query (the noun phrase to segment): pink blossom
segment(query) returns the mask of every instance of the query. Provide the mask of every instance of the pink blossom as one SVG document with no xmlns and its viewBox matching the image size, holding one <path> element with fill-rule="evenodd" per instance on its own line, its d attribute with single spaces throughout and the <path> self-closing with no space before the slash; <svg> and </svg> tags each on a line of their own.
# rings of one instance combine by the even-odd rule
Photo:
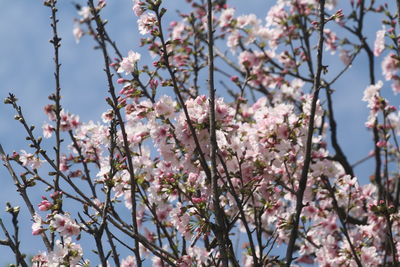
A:
<svg viewBox="0 0 400 267">
<path fill-rule="evenodd" d="M 399 94 L 400 92 L 400 80 L 397 76 L 396 79 L 394 79 L 391 86 L 394 93 L 395 94 Z"/>
<path fill-rule="evenodd" d="M 239 56 L 239 63 L 244 66 L 250 68 L 251 68 L 254 66 L 258 65 L 260 61 L 259 61 L 257 57 L 254 53 L 247 51 L 243 51 Z"/>
<path fill-rule="evenodd" d="M 381 140 L 377 142 L 376 145 L 377 146 L 381 148 L 386 147 L 387 146 L 387 142 L 385 140 Z"/>
<path fill-rule="evenodd" d="M 59 239 L 56 242 L 53 251 L 50 252 L 47 257 L 49 266 L 60 266 L 64 264 L 66 262 L 71 266 L 77 266 L 78 262 L 82 259 L 83 253 L 83 251 L 80 245 L 72 242 L 70 238 L 65 238 L 62 243 Z"/>
<path fill-rule="evenodd" d="M 66 156 L 64 155 L 62 155 L 60 159 L 60 171 L 65 172 L 69 170 L 68 160 Z"/>
<path fill-rule="evenodd" d="M 164 265 L 162 259 L 156 256 L 153 256 L 151 260 L 152 260 L 152 266 L 155 267 L 164 267 Z"/>
<path fill-rule="evenodd" d="M 137 21 L 140 34 L 144 35 L 152 31 L 153 29 L 157 24 L 157 19 L 154 13 L 145 13 L 141 15 Z"/>
<path fill-rule="evenodd" d="M 157 205 L 157 209 L 156 213 L 157 217 L 160 221 L 165 221 L 167 218 L 171 210 L 171 205 L 166 203 L 160 202 L 158 206 Z"/>
<path fill-rule="evenodd" d="M 379 94 L 381 87 L 382 89 L 383 83 L 382 81 L 378 81 L 375 85 L 371 85 L 369 86 L 364 90 L 364 94 L 362 100 L 366 102 L 368 102 L 368 107 L 370 108 L 374 107 L 375 100 L 379 95 Z"/>
<path fill-rule="evenodd" d="M 44 138 L 49 138 L 51 137 L 54 130 L 53 126 L 49 125 L 51 124 L 45 123 L 44 123 L 42 127 L 43 131 L 43 134 Z"/>
<path fill-rule="evenodd" d="M 193 262 L 192 258 L 188 255 L 184 255 L 178 260 L 177 265 L 179 267 L 191 267 Z"/>
<path fill-rule="evenodd" d="M 172 40 L 182 39 L 182 35 L 185 29 L 185 24 L 181 22 L 178 22 L 174 24 L 172 31 Z"/>
<path fill-rule="evenodd" d="M 344 17 L 343 10 L 344 9 L 339 9 L 339 11 L 338 9 L 332 17 L 337 21 L 335 22 L 338 22 Z"/>
<path fill-rule="evenodd" d="M 212 253 L 212 251 L 208 251 L 204 248 L 195 246 L 193 247 L 188 248 L 188 254 L 191 258 L 196 259 L 197 263 L 197 266 L 200 266 L 207 263 L 208 255 Z"/>
<path fill-rule="evenodd" d="M 174 116 L 175 110 L 175 105 L 170 96 L 162 96 L 159 101 L 155 104 L 154 108 L 155 110 L 156 116 L 163 116 L 167 118 L 171 118 L 173 114 Z"/>
<path fill-rule="evenodd" d="M 232 50 L 238 46 L 239 44 L 240 35 L 239 31 L 234 31 L 228 36 L 227 41 L 227 46 Z"/>
<path fill-rule="evenodd" d="M 327 0 L 326 3 L 326 7 L 331 10 L 336 7 L 337 3 L 337 0 Z"/>
<path fill-rule="evenodd" d="M 53 218 L 50 224 L 53 228 L 63 236 L 65 237 L 69 237 L 73 235 L 77 236 L 80 232 L 80 227 L 75 222 L 71 220 L 69 216 L 60 214 L 56 214 Z"/>
<path fill-rule="evenodd" d="M 333 234 L 338 228 L 337 224 L 336 223 L 336 217 L 334 216 L 329 216 L 328 218 L 321 220 L 320 226 L 323 228 L 327 235 L 328 234 Z M 335 243 L 334 241 L 331 243 Z"/>
<path fill-rule="evenodd" d="M 192 236 L 189 225 L 190 220 L 190 216 L 187 212 L 183 212 L 183 210 L 181 210 L 181 205 L 177 205 L 177 207 L 172 210 L 169 214 L 171 218 L 170 221 L 175 227 L 185 238 L 190 239 Z"/>
<path fill-rule="evenodd" d="M 84 33 L 80 26 L 78 25 L 80 24 L 75 24 L 74 28 L 73 29 L 73 35 L 77 44 L 78 42 L 79 44 L 80 40 L 84 34 Z"/>
<path fill-rule="evenodd" d="M 201 197 L 194 197 L 193 196 L 192 201 L 194 204 L 199 204 L 205 202 L 205 198 Z"/>
<path fill-rule="evenodd" d="M 237 18 L 237 27 L 242 28 L 244 28 L 248 26 L 254 27 L 259 25 L 261 22 L 257 17 L 255 14 L 249 14 L 247 15 L 242 15 L 238 17 Z"/>
<path fill-rule="evenodd" d="M 260 27 L 255 31 L 256 36 L 264 40 L 272 40 L 274 39 L 275 31 L 267 27 Z"/>
<path fill-rule="evenodd" d="M 385 27 L 383 26 L 382 30 L 378 30 L 376 33 L 376 39 L 374 45 L 374 55 L 377 57 L 381 54 L 385 47 L 385 43 L 384 39 L 386 31 Z"/>
<path fill-rule="evenodd" d="M 282 52 L 282 53 L 278 55 L 278 60 L 283 64 L 285 68 L 294 68 L 296 66 L 296 62 L 286 53 Z"/>
<path fill-rule="evenodd" d="M 133 256 L 130 256 L 126 257 L 126 258 L 122 260 L 121 265 L 121 267 L 135 267 L 136 265 L 135 258 Z"/>
<path fill-rule="evenodd" d="M 313 264 L 314 264 L 314 260 L 311 256 L 307 255 L 302 255 L 302 256 L 296 259 L 297 264 L 298 263 Z"/>
<path fill-rule="evenodd" d="M 337 36 L 332 30 L 324 28 L 324 34 L 326 35 L 325 42 L 326 46 L 326 50 L 330 50 L 332 54 L 336 51 L 337 45 L 337 40 L 338 40 Z"/>
<path fill-rule="evenodd" d="M 375 247 L 363 247 L 361 250 L 361 259 L 360 259 L 363 264 L 363 265 L 373 267 L 373 266 L 377 266 L 380 264 L 381 260 L 378 256 L 377 251 Z"/>
<path fill-rule="evenodd" d="M 252 255 L 251 255 L 247 253 L 243 255 L 243 266 L 246 267 L 253 267 L 254 265 L 254 263 Z"/>
<path fill-rule="evenodd" d="M 47 253 L 43 252 L 41 252 L 33 257 L 31 261 L 32 261 L 33 266 L 36 266 L 47 267 L 48 260 Z"/>
<path fill-rule="evenodd" d="M 155 79 L 151 79 L 150 82 L 150 86 L 152 90 L 153 90 L 157 89 L 158 85 L 158 81 Z"/>
<path fill-rule="evenodd" d="M 140 60 L 141 56 L 139 53 L 131 51 L 128 52 L 128 57 L 124 57 L 122 61 L 121 60 L 118 70 L 116 71 L 120 73 L 124 72 L 127 75 L 135 71 L 136 63 Z"/>
<path fill-rule="evenodd" d="M 276 5 L 272 6 L 269 10 L 266 18 L 267 26 L 280 26 L 280 23 L 285 20 L 287 19 L 288 15 L 286 11 L 284 10 L 284 6 L 282 2 L 281 2 Z"/>
<path fill-rule="evenodd" d="M 38 235 L 44 231 L 46 230 L 44 228 L 43 230 L 42 223 L 43 223 L 41 218 L 36 212 L 33 217 L 34 224 L 33 222 L 32 227 L 32 235 Z"/>
<path fill-rule="evenodd" d="M 78 236 L 80 233 L 80 227 L 75 223 L 71 221 L 69 221 L 64 227 L 60 234 L 65 237 L 74 236 L 72 235 Z"/>
<path fill-rule="evenodd" d="M 386 80 L 391 80 L 399 69 L 399 63 L 394 53 L 391 53 L 387 55 L 382 62 L 382 71 L 384 76 Z"/>
<path fill-rule="evenodd" d="M 54 121 L 56 120 L 55 108 L 54 105 L 47 105 L 44 107 L 44 111 L 47 116 L 48 116 L 49 120 Z"/>
<path fill-rule="evenodd" d="M 134 4 L 132 9 L 135 15 L 139 17 L 140 16 L 144 13 L 145 9 L 144 11 L 144 4 L 146 4 L 140 1 L 142 0 L 133 0 L 133 2 Z"/>
<path fill-rule="evenodd" d="M 66 224 L 67 224 L 68 220 L 68 218 L 63 215 L 59 214 L 56 214 L 53 218 L 51 225 L 56 229 L 61 229 L 61 231 Z"/>
<path fill-rule="evenodd" d="M 123 78 L 119 78 L 118 80 L 117 78 L 117 82 L 118 84 L 122 84 L 128 81 Z"/>
<path fill-rule="evenodd" d="M 46 199 L 45 199 L 39 203 L 38 206 L 40 211 L 46 211 L 50 209 L 51 209 L 52 205 L 53 204 Z"/>
<path fill-rule="evenodd" d="M 114 111 L 111 109 L 108 110 L 101 115 L 103 122 L 106 123 L 111 122 L 114 117 Z"/>
<path fill-rule="evenodd" d="M 239 77 L 235 75 L 236 76 L 231 76 L 230 78 L 232 82 L 237 83 L 239 81 Z"/>
<path fill-rule="evenodd" d="M 21 154 L 19 156 L 20 161 L 21 161 L 23 166 L 31 167 L 33 169 L 38 169 L 41 165 L 43 161 L 41 160 L 36 156 L 30 153 L 28 153 L 24 150 L 21 150 Z"/>
<path fill-rule="evenodd" d="M 341 61 L 342 61 L 344 65 L 349 65 L 351 62 L 351 58 L 349 54 L 349 51 L 344 49 L 341 49 L 339 53 L 339 57 Z"/>
<path fill-rule="evenodd" d="M 213 196 L 206 167 L 210 164 L 210 141 L 209 100 L 207 96 L 192 94 L 194 61 L 197 52 L 200 69 L 206 68 L 207 51 L 200 46 L 194 47 L 194 42 L 206 34 L 206 9 L 193 3 L 196 32 L 189 25 L 193 17 L 181 13 L 183 21 L 172 21 L 166 52 L 162 47 L 157 33 L 157 19 L 153 12 L 145 13 L 147 8 L 153 9 L 158 2 L 133 0 L 133 12 L 139 16 L 138 24 L 141 34 L 153 33 L 142 41 L 157 58 L 154 66 L 138 67 L 141 54 L 131 51 L 119 63 L 117 58 L 112 65 L 120 73 L 140 75 L 132 80 L 121 78 L 116 81 L 124 87 L 117 96 L 118 107 L 102 113 L 103 123 L 80 123 L 79 117 L 63 110 L 56 114 L 56 105 L 47 105 L 45 111 L 51 123 L 43 125 L 43 135 L 48 139 L 54 131 L 54 124 L 59 114 L 61 131 L 71 131 L 79 147 L 65 144 L 60 160 L 60 171 L 67 172 L 68 178 L 81 176 L 83 180 L 75 179 L 60 182 L 60 186 L 68 185 L 69 181 L 96 187 L 96 194 L 87 190 L 82 191 L 88 198 L 72 187 L 66 199 L 58 190 L 48 199 L 43 197 L 37 208 L 41 211 L 51 211 L 56 203 L 63 201 L 63 210 L 67 210 L 70 197 L 88 201 L 83 214 L 87 224 L 81 225 L 67 213 L 47 212 L 46 221 L 34 214 L 31 234 L 37 235 L 49 229 L 54 236 L 63 239 L 52 242 L 54 249 L 36 256 L 35 262 L 43 266 L 75 266 L 83 263 L 81 246 L 71 242 L 73 237 L 79 238 L 82 228 L 101 224 L 101 210 L 109 204 L 106 215 L 119 224 L 130 216 L 136 203 L 136 221 L 139 233 L 151 244 L 175 255 L 174 264 L 181 267 L 213 265 L 221 256 L 219 252 L 205 249 L 205 238 L 214 243 L 215 230 L 209 220 L 215 221 Z M 216 28 L 216 40 L 225 40 L 233 52 L 239 51 L 236 60 L 241 72 L 248 74 L 246 82 L 227 70 L 225 79 L 231 77 L 232 101 L 227 102 L 220 98 L 215 101 L 218 185 L 220 192 L 219 200 L 228 222 L 232 222 L 227 236 L 240 239 L 244 233 L 235 234 L 236 230 L 245 231 L 242 211 L 251 230 L 262 229 L 263 240 L 271 240 L 270 247 L 288 242 L 296 208 L 296 198 L 304 164 L 313 99 L 311 94 L 306 94 L 306 82 L 299 78 L 307 77 L 307 57 L 300 39 L 305 30 L 312 34 L 310 49 L 315 49 L 316 33 L 309 22 L 316 26 L 320 24 L 316 17 L 319 0 L 278 0 L 263 23 L 253 14 L 234 17 L 234 8 L 217 7 L 214 25 L 223 29 Z M 375 185 L 370 184 L 363 186 L 355 176 L 347 175 L 341 163 L 334 161 L 334 153 L 327 144 L 329 137 L 329 123 L 323 120 L 326 107 L 321 98 L 317 103 L 315 114 L 315 131 L 311 140 L 311 159 L 304 196 L 300 230 L 303 234 L 296 240 L 296 264 L 306 263 L 324 266 L 341 266 L 354 265 L 348 241 L 349 237 L 364 266 L 377 266 L 382 262 L 388 227 L 386 220 L 375 208 L 384 207 L 383 203 L 376 204 L 379 193 Z M 390 140 L 385 140 L 384 131 L 400 128 L 400 114 L 379 94 L 384 82 L 380 81 L 364 90 L 363 98 L 370 110 L 367 125 L 372 128 L 380 111 L 388 112 L 387 119 L 377 129 L 382 132 L 377 146 L 392 149 Z M 382 67 L 385 79 L 391 80 L 396 92 L 400 91 L 397 60 L 393 53 L 384 58 Z M 162 55 L 171 53 L 168 59 L 178 86 L 182 86 L 182 103 L 176 104 L 172 96 L 162 94 L 171 81 Z M 25 166 L 37 168 L 42 164 L 39 155 L 23 151 L 12 158 Z M 348 235 L 345 236 L 325 178 L 331 183 L 338 206 L 345 211 Z M 330 29 L 325 29 L 325 45 L 331 52 L 337 49 L 339 38 Z M 140 245 L 142 259 L 152 259 L 154 267 L 169 264 Z M 243 266 L 254 266 L 250 245 L 244 245 L 241 258 Z M 340 48 L 340 59 L 349 66 L 353 51 Z M 256 248 L 256 254 L 262 266 L 268 259 L 265 254 L 270 248 Z M 390 214 L 393 223 L 394 241 L 399 244 L 397 214 Z M 124 255 L 120 265 L 127 267 L 136 265 L 136 257 Z M 385 182 L 385 190 L 395 191 L 395 177 L 390 173 Z M 254 96 L 254 101 L 248 100 L 247 88 L 236 88 L 243 85 L 259 91 Z M 122 119 L 113 131 L 111 125 L 117 110 L 121 111 Z M 309 29 L 297 29 L 294 20 L 308 20 Z M 92 181 L 84 173 L 85 164 L 89 164 L 90 173 L 98 172 Z M 130 232 L 132 226 L 130 221 L 120 226 Z M 343 15 L 339 9 L 328 21 Z M 23 174 L 29 179 L 37 173 L 29 171 Z M 82 16 L 88 20 L 91 15 L 88 8 Z M 155 222 L 161 227 L 159 234 L 151 224 Z M 327 0 L 328 8 L 335 5 L 336 0 Z M 365 225 L 352 224 L 354 219 L 362 220 Z M 276 47 L 292 41 L 293 47 Z M 199 74 L 199 87 L 204 83 L 203 74 Z M 150 94 L 138 94 L 146 88 Z M 184 237 L 186 245 L 180 244 Z M 111 231 L 121 227 L 110 227 Z M 241 203 L 235 198 L 235 191 Z"/>
<path fill-rule="evenodd" d="M 64 111 L 66 110 L 61 110 L 60 115 L 60 130 L 63 131 L 68 131 L 74 129 L 78 127 L 80 123 L 79 122 L 79 116 L 71 114 L 71 113 Z"/>
<path fill-rule="evenodd" d="M 50 196 L 51 198 L 55 200 L 61 198 L 63 193 L 60 191 L 56 191 L 50 194 Z"/>
<path fill-rule="evenodd" d="M 235 10 L 232 8 L 227 8 L 222 11 L 219 20 L 219 24 L 221 27 L 225 27 L 229 25 L 233 19 Z"/>
<path fill-rule="evenodd" d="M 91 16 L 91 11 L 90 7 L 86 6 L 82 7 L 78 12 L 78 13 L 81 17 L 82 16 L 83 19 L 85 20 L 90 18 Z"/>
</svg>

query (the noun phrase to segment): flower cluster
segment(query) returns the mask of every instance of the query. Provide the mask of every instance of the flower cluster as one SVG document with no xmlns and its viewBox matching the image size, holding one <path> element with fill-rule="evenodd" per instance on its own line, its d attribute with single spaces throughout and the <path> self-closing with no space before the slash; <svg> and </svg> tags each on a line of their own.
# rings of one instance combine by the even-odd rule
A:
<svg viewBox="0 0 400 267">
<path fill-rule="evenodd" d="M 43 137 L 49 138 L 56 134 L 55 161 L 42 147 L 42 138 L 36 139 L 20 113 L 18 118 L 29 132 L 28 140 L 36 151 L 16 153 L 10 158 L 24 170 L 19 188 L 22 195 L 26 189 L 42 182 L 52 194 L 37 201 L 37 212 L 32 211 L 32 234 L 48 242 L 47 252 L 39 253 L 31 261 L 39 266 L 76 266 L 85 264 L 82 247 L 77 243 L 81 235 L 87 234 L 95 239 L 95 251 L 104 266 L 112 257 L 116 266 L 139 266 L 144 258 L 151 258 L 153 266 L 221 266 L 221 260 L 249 267 L 300 264 L 316 264 L 323 266 L 362 266 L 396 265 L 399 261 L 400 227 L 398 169 L 400 152 L 396 138 L 400 131 L 400 114 L 385 96 L 386 85 L 382 79 L 376 82 L 373 73 L 362 98 L 370 112 L 365 126 L 373 131 L 372 153 L 366 158 L 375 157 L 376 169 L 368 184 L 363 177 L 358 178 L 339 144 L 332 100 L 336 82 L 360 54 L 360 49 L 365 49 L 371 62 L 381 57 L 384 80 L 391 81 L 394 93 L 400 92 L 399 53 L 385 42 L 394 35 L 395 29 L 385 27 L 377 32 L 373 50 L 363 35 L 362 20 L 358 12 L 391 13 L 383 7 L 365 7 L 362 1 L 349 3 L 354 11 L 350 14 L 340 9 L 335 11 L 337 1 L 295 0 L 278 0 L 270 9 L 263 20 L 252 14 L 237 14 L 238 10 L 222 2 L 209 7 L 203 1 L 187 0 L 192 7 L 191 13 L 178 13 L 182 20 L 169 23 L 168 33 L 163 32 L 164 9 L 160 0 L 134 0 L 133 5 L 143 46 L 148 48 L 153 62 L 149 67 L 143 55 L 130 49 L 124 57 L 108 34 L 100 15 L 106 1 L 80 8 L 74 35 L 78 41 L 85 34 L 93 36 L 105 58 L 110 95 L 107 101 L 111 108 L 102 114 L 102 122 L 80 122 L 79 117 L 62 110 L 56 97 L 49 97 L 55 102 L 43 108 L 49 120 L 43 126 Z M 212 65 L 207 36 L 209 25 L 213 26 L 215 66 L 217 85 L 210 74 L 209 89 L 217 91 L 218 97 L 204 95 L 204 69 Z M 321 39 L 316 51 L 345 63 L 344 69 L 327 76 L 328 66 L 314 59 L 314 42 Z M 285 259 L 270 254 L 278 244 L 288 249 L 289 256 Z M 132 249 L 132 254 L 120 258 L 116 243 Z M 68 212 L 70 200 L 77 200 L 82 209 L 77 212 Z M 42 176 L 44 162 L 54 170 Z M 355 35 L 359 40 L 343 35 L 338 28 Z M 213 20 L 206 21 L 209 8 L 213 10 Z M 219 51 L 218 46 L 224 42 L 229 51 Z M 62 142 L 67 134 L 71 140 L 68 147 Z M 233 249 L 235 241 L 244 248 L 240 251 Z M 110 62 L 112 48 L 118 58 Z M 396 23 L 391 20 L 387 24 L 395 27 Z M 46 237 L 49 232 L 53 242 Z M 7 99 L 15 105 L 16 100 Z"/>
</svg>

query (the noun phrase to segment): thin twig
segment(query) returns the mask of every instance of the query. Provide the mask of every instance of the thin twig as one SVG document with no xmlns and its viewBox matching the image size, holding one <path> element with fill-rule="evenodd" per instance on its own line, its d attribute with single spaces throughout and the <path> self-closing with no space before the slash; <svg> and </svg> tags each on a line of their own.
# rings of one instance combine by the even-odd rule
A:
<svg viewBox="0 0 400 267">
<path fill-rule="evenodd" d="M 4 165 L 7 169 L 13 180 L 15 185 L 17 188 L 17 190 L 22 197 L 29 211 L 32 218 L 33 218 L 36 213 L 31 201 L 26 191 L 26 187 L 22 185 L 21 184 L 13 168 L 10 163 L 8 158 L 4 151 L 0 143 L 0 155 L 4 163 Z M 45 245 L 47 250 L 50 252 L 52 247 L 50 242 L 47 236 L 43 231 L 40 235 Z"/>
</svg>

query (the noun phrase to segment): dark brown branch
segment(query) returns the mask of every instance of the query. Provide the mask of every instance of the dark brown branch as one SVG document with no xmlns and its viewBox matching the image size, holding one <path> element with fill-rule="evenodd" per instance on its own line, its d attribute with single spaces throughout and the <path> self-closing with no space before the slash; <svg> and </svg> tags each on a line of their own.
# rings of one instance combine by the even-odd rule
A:
<svg viewBox="0 0 400 267">
<path fill-rule="evenodd" d="M 297 238 L 301 212 L 303 207 L 303 200 L 304 194 L 306 187 L 308 178 L 308 174 L 311 161 L 312 140 L 314 128 L 314 119 L 316 111 L 316 107 L 321 84 L 321 77 L 322 71 L 324 67 L 322 64 L 323 46 L 324 39 L 325 13 L 325 0 L 321 0 L 319 3 L 319 39 L 317 51 L 317 67 L 316 74 L 314 77 L 313 92 L 313 96 L 311 106 L 311 110 L 309 120 L 307 139 L 305 151 L 305 158 L 303 167 L 300 179 L 299 184 L 298 190 L 296 194 L 296 213 L 293 222 L 289 240 L 286 255 L 286 263 L 289 267 L 293 259 L 293 255 L 295 248 L 295 243 Z"/>
<path fill-rule="evenodd" d="M 229 238 L 226 229 L 224 212 L 220 205 L 220 190 L 218 187 L 218 179 L 219 179 L 217 171 L 217 151 L 218 147 L 216 137 L 216 127 L 215 104 L 214 72 L 214 46 L 213 33 L 212 10 L 212 0 L 207 1 L 208 12 L 207 16 L 208 34 L 208 67 L 209 71 L 208 75 L 209 101 L 209 122 L 210 126 L 209 133 L 211 170 L 211 187 L 213 198 L 213 204 L 215 212 L 216 229 L 215 233 L 217 238 L 220 250 L 220 256 L 222 260 L 222 266 L 227 267 L 229 257 L 227 239 Z"/>
<path fill-rule="evenodd" d="M 7 230 L 1 218 L 0 220 L 0 226 L 5 235 L 7 239 L 5 241 L 1 241 L 0 244 L 3 245 L 9 246 L 15 255 L 16 259 L 16 266 L 28 267 L 28 265 L 25 260 L 24 257 L 19 248 L 19 243 L 18 239 L 13 241 L 11 236 Z M 14 213 L 13 216 L 13 221 L 14 227 L 18 228 L 18 225 L 14 224 Z M 16 238 L 18 234 L 16 231 L 15 236 Z"/>
<path fill-rule="evenodd" d="M 348 161 L 346 156 L 342 150 L 338 142 L 337 137 L 337 125 L 334 116 L 332 98 L 331 96 L 332 92 L 330 88 L 328 88 L 330 87 L 326 88 L 326 92 L 328 105 L 328 112 L 329 120 L 331 135 L 331 141 L 332 145 L 335 150 L 336 154 L 334 157 L 343 167 L 346 173 L 352 177 L 354 177 L 354 173 L 352 167 Z"/>
</svg>

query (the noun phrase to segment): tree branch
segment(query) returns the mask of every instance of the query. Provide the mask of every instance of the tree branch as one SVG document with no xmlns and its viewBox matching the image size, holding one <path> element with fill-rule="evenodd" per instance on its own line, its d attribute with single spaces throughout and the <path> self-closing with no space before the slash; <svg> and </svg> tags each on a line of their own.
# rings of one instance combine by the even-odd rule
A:
<svg viewBox="0 0 400 267">
<path fill-rule="evenodd" d="M 311 162 L 311 158 L 312 140 L 314 128 L 314 122 L 317 102 L 321 84 L 321 77 L 322 71 L 324 67 L 322 64 L 323 46 L 324 39 L 325 11 L 325 0 L 321 0 L 319 3 L 319 39 L 317 51 L 317 66 L 316 75 L 314 76 L 313 93 L 314 91 L 311 106 L 310 118 L 308 130 L 304 164 L 303 167 L 299 183 L 299 187 L 296 196 L 296 213 L 294 218 L 286 254 L 286 263 L 289 267 L 293 259 L 293 255 L 295 247 L 295 243 L 297 238 L 301 212 L 303 207 L 303 203 L 302 203 L 307 183 L 308 177 L 308 173 Z"/>
</svg>

